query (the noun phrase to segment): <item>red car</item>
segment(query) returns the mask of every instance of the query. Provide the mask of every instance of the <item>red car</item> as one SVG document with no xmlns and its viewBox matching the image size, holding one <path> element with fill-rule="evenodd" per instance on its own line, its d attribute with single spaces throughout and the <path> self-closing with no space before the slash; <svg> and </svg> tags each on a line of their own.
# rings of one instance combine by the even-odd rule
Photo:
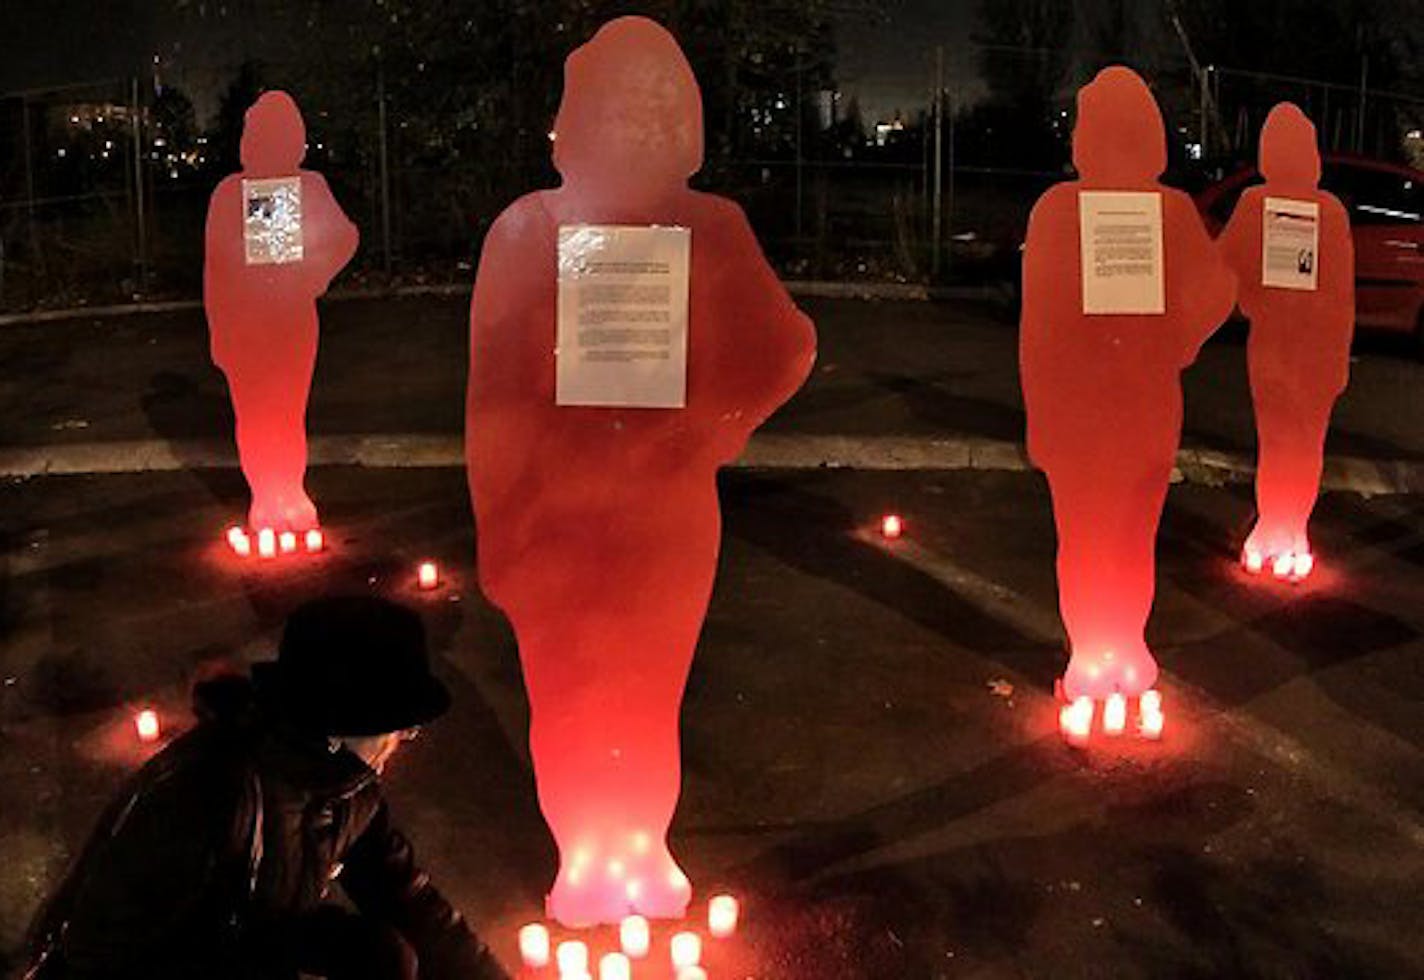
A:
<svg viewBox="0 0 1424 980">
<path fill-rule="evenodd" d="M 1355 244 L 1357 327 L 1409 334 L 1416 352 L 1424 357 L 1424 173 L 1405 166 L 1346 155 L 1325 155 L 1321 187 L 1339 198 L 1349 214 Z M 1194 199 L 1212 235 L 1218 234 L 1224 227 L 1243 190 L 1261 179 L 1254 167 L 1246 167 L 1199 192 Z"/>
</svg>

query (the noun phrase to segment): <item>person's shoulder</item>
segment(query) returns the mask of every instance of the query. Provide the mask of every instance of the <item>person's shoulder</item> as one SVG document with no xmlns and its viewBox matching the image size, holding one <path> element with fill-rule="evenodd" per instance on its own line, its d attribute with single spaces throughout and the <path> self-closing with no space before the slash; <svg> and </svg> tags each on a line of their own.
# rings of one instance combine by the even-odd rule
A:
<svg viewBox="0 0 1424 980">
<path fill-rule="evenodd" d="M 248 740 L 225 725 L 208 722 L 200 724 L 180 737 L 141 769 L 136 776 L 140 788 L 181 796 L 194 795 L 220 797 L 233 793 L 244 784 L 255 766 Z"/>
</svg>

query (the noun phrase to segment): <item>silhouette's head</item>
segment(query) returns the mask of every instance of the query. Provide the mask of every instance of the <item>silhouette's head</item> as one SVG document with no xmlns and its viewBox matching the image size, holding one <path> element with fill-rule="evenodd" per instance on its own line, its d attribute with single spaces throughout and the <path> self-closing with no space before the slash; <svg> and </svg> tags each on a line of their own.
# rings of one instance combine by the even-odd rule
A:
<svg viewBox="0 0 1424 980">
<path fill-rule="evenodd" d="M 1080 177 L 1098 182 L 1132 184 L 1155 180 L 1166 168 L 1166 135 L 1160 109 L 1144 81 L 1134 72 L 1122 66 L 1113 66 L 1103 70 L 1077 94 L 1077 119 L 1073 135 L 1073 163 Z"/>
<path fill-rule="evenodd" d="M 306 132 L 304 123 L 297 105 L 290 95 L 282 91 L 270 91 L 263 94 L 246 112 L 240 147 L 240 159 L 244 170 L 271 173 L 288 173 L 298 169 L 305 154 Z"/>
<path fill-rule="evenodd" d="M 1261 132 L 1259 152 L 1259 167 L 1267 182 L 1301 188 L 1314 188 L 1320 180 L 1321 164 L 1315 127 L 1302 110 L 1292 103 L 1280 103 L 1271 110 Z"/>
<path fill-rule="evenodd" d="M 565 180 L 580 180 L 635 195 L 670 184 L 682 184 L 702 166 L 703 124 L 700 91 L 690 66 L 671 33 L 647 18 L 630 16 L 612 20 L 569 56 L 565 64 L 564 92 L 555 124 L 553 161 Z"/>
</svg>

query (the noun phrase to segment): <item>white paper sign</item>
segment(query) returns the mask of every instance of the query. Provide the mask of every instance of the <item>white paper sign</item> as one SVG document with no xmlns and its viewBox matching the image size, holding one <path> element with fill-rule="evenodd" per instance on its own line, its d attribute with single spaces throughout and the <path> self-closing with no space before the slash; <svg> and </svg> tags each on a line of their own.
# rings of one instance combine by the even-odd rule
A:
<svg viewBox="0 0 1424 980">
<path fill-rule="evenodd" d="M 1263 209 L 1262 286 L 1315 292 L 1318 287 L 1319 230 L 1319 208 L 1318 203 L 1266 196 Z"/>
<path fill-rule="evenodd" d="M 1079 191 L 1083 313 L 1088 314 L 1161 314 L 1165 312 L 1163 260 L 1162 209 L 1161 193 L 1155 192 L 1117 192 Z"/>
<path fill-rule="evenodd" d="M 559 228 L 556 405 L 567 406 L 682 408 L 686 400 L 688 309 L 691 231 L 683 227 L 596 225 L 566 225 Z"/>
<path fill-rule="evenodd" d="M 242 180 L 245 257 L 247 265 L 281 264 L 299 261 L 303 258 L 303 239 L 300 176 L 270 179 L 246 179 Z"/>
</svg>

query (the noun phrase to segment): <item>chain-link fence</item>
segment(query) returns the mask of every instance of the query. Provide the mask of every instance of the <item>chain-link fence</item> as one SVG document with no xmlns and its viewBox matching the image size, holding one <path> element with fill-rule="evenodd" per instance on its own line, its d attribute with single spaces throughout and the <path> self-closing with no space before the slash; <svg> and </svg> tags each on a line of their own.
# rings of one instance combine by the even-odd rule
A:
<svg viewBox="0 0 1424 980">
<path fill-rule="evenodd" d="M 241 111 L 260 86 L 244 97 L 235 85 L 214 124 L 200 130 L 185 99 L 150 77 L 0 96 L 0 307 L 11 309 L 120 302 L 141 298 L 196 297 L 201 289 L 202 232 L 208 196 L 222 175 L 235 169 Z M 926 112 L 886 133 L 839 118 L 826 93 L 804 93 L 800 112 L 790 98 L 779 107 L 782 139 L 765 154 L 711 155 L 695 185 L 741 202 L 774 263 L 789 277 L 913 281 L 993 273 L 1014 252 L 1029 204 L 1053 175 L 955 165 L 953 120 Z M 516 133 L 521 145 L 472 143 L 461 157 L 431 146 L 431 131 L 386 92 L 377 68 L 352 70 L 339 104 L 325 105 L 293 86 L 308 122 L 308 166 L 325 174 L 342 206 L 362 230 L 362 246 L 349 278 L 384 283 L 469 281 L 484 231 L 502 208 L 521 193 L 556 183 L 543 128 Z"/>
<path fill-rule="evenodd" d="M 1362 62 L 1358 84 L 1346 84 L 1218 66 L 1206 66 L 1199 81 L 1198 112 L 1201 123 L 1200 138 L 1205 156 L 1229 159 L 1254 159 L 1261 126 L 1273 106 L 1283 101 L 1295 102 L 1315 123 L 1323 152 L 1387 159 L 1411 158 L 1416 167 L 1424 162 L 1420 129 L 1424 127 L 1424 97 L 1370 88 L 1368 65 Z"/>
</svg>

